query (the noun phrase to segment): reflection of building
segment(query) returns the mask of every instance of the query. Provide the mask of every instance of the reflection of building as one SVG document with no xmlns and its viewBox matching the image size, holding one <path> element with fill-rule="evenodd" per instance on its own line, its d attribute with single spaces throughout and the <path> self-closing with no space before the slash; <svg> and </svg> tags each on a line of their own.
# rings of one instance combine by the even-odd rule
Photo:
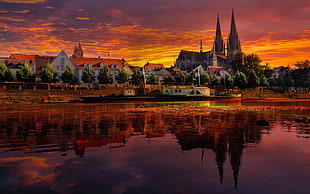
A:
<svg viewBox="0 0 310 194">
<path fill-rule="evenodd" d="M 85 148 L 94 147 L 99 147 L 110 144 L 118 144 L 117 146 L 113 146 L 113 148 L 126 146 L 125 145 L 126 143 L 126 138 L 124 134 L 118 134 L 120 135 L 109 137 L 99 136 L 95 137 L 92 139 L 91 140 L 83 138 L 80 138 L 74 141 L 74 149 L 77 156 L 83 157 L 85 153 Z"/>
<path fill-rule="evenodd" d="M 233 138 L 224 133 L 210 132 L 207 131 L 201 134 L 196 131 L 182 131 L 174 133 L 176 136 L 180 145 L 183 150 L 189 150 L 199 148 L 208 149 L 213 150 L 216 156 L 215 159 L 218 168 L 220 179 L 221 185 L 223 181 L 224 171 L 223 173 L 224 165 L 226 158 L 227 152 L 230 157 L 230 161 L 233 172 L 233 175 L 235 183 L 235 187 L 237 187 L 238 176 L 239 170 L 241 163 L 241 159 L 244 146 L 243 147 L 244 142 L 243 133 L 241 137 L 233 135 Z"/>
<path fill-rule="evenodd" d="M 102 146 L 113 148 L 123 147 L 132 135 L 139 135 L 148 139 L 165 137 L 167 132 L 174 135 L 178 141 L 182 150 L 190 150 L 199 148 L 203 150 L 212 150 L 215 155 L 215 160 L 219 175 L 219 179 L 222 184 L 224 177 L 224 168 L 225 162 L 229 160 L 232 170 L 236 188 L 238 181 L 238 176 L 241 165 L 243 151 L 245 147 L 254 145 L 260 142 L 263 129 L 250 124 L 253 119 L 254 114 L 235 113 L 231 114 L 215 112 L 199 114 L 188 114 L 178 113 L 174 114 L 150 113 L 120 113 L 111 111 L 108 104 L 103 104 L 100 106 L 92 106 L 40 105 L 45 107 L 34 111 L 32 106 L 27 110 L 21 112 L 17 106 L 19 112 L 14 109 L 19 115 L 12 118 L 12 114 L 2 114 L 0 120 L 2 127 L 8 131 L 2 133 L 2 145 L 10 144 L 9 149 L 15 146 L 14 149 L 37 149 L 34 151 L 47 152 L 65 152 L 74 150 L 77 156 L 82 156 L 92 147 L 94 148 Z M 129 108 L 148 106 L 145 104 L 124 104 L 117 105 L 120 108 Z"/>
</svg>

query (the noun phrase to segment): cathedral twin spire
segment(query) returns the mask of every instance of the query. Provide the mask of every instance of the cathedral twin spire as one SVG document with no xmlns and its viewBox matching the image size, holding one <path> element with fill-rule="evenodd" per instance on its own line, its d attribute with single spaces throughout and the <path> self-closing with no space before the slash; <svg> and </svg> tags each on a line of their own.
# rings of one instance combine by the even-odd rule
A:
<svg viewBox="0 0 310 194">
<path fill-rule="evenodd" d="M 227 59 L 229 64 L 233 59 L 235 54 L 241 51 L 240 41 L 239 38 L 236 27 L 234 15 L 234 11 L 232 9 L 231 24 L 229 36 L 227 42 Z M 215 38 L 214 42 L 214 46 L 213 51 L 214 49 L 215 54 L 220 55 L 225 55 L 225 45 L 222 37 L 220 24 L 219 15 L 217 15 L 216 35 Z"/>
</svg>

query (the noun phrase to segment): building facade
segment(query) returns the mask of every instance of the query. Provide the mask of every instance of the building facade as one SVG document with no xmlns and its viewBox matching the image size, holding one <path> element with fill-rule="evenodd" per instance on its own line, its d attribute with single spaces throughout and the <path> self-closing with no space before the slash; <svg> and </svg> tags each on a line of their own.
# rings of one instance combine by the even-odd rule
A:
<svg viewBox="0 0 310 194">
<path fill-rule="evenodd" d="M 51 64 L 55 68 L 58 75 L 59 77 L 61 74 L 65 69 L 67 65 L 74 69 L 76 76 L 77 79 L 79 83 L 83 83 L 82 79 L 81 78 L 86 67 L 89 66 L 93 68 L 95 72 L 95 81 L 92 83 L 99 83 L 99 79 L 98 81 L 97 77 L 99 74 L 100 68 L 101 70 L 104 66 L 108 66 L 109 69 L 112 73 L 114 79 L 118 74 L 119 70 L 124 69 L 123 62 L 124 61 L 120 59 L 100 58 L 102 57 L 92 58 L 84 57 L 84 53 L 82 47 L 79 42 L 79 46 L 75 46 L 73 53 L 70 57 L 62 50 L 53 61 Z"/>
<path fill-rule="evenodd" d="M 220 23 L 219 15 L 217 15 L 216 31 L 213 46 L 210 51 L 204 52 L 202 48 L 202 41 L 200 41 L 200 52 L 181 50 L 177 58 L 175 63 L 175 67 L 183 71 L 189 72 L 201 65 L 205 70 L 210 66 L 218 66 L 227 68 L 230 72 L 231 68 L 231 62 L 233 61 L 235 54 L 241 51 L 240 39 L 239 38 L 236 27 L 234 13 L 232 9 L 231 23 L 231 27 L 229 36 L 227 42 L 227 47 L 226 49 L 222 34 Z"/>
</svg>

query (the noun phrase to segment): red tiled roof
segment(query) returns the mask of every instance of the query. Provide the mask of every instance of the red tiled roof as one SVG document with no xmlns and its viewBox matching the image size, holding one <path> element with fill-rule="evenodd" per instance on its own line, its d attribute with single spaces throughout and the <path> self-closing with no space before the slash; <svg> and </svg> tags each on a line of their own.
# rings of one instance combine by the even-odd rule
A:
<svg viewBox="0 0 310 194">
<path fill-rule="evenodd" d="M 22 64 L 24 64 L 26 61 L 28 64 L 28 60 L 20 59 L 12 59 L 9 58 L 5 59 L 1 59 L 1 61 L 11 69 L 20 69 Z"/>
<path fill-rule="evenodd" d="M 11 54 L 10 57 L 12 59 L 19 59 L 23 60 L 34 61 L 36 56 L 37 55 L 29 55 L 15 54 Z"/>
<path fill-rule="evenodd" d="M 209 66 L 208 65 L 207 70 L 209 73 L 210 74 L 212 75 L 217 73 L 218 72 L 223 71 L 227 71 L 228 72 L 227 68 L 226 67 L 218 66 Z"/>
<path fill-rule="evenodd" d="M 144 66 L 144 67 L 145 72 L 152 70 L 157 70 L 165 68 L 164 67 L 164 65 L 162 64 L 156 64 L 147 62 Z"/>
<path fill-rule="evenodd" d="M 39 74 L 41 72 L 48 62 L 51 63 L 52 63 L 52 61 L 57 57 L 55 56 L 36 56 L 35 59 L 36 73 Z"/>
<path fill-rule="evenodd" d="M 100 67 L 100 63 L 104 63 L 102 64 L 105 65 L 109 66 L 110 69 L 119 70 L 119 69 L 123 69 L 122 62 L 120 59 L 114 59 L 96 58 L 91 58 L 81 57 L 77 57 L 75 58 L 70 58 L 70 61 L 80 69 L 84 69 L 84 64 L 92 64 L 92 68 L 95 69 L 100 69 L 103 67 Z M 118 65 L 118 68 L 115 67 L 111 67 L 111 65 Z"/>
</svg>

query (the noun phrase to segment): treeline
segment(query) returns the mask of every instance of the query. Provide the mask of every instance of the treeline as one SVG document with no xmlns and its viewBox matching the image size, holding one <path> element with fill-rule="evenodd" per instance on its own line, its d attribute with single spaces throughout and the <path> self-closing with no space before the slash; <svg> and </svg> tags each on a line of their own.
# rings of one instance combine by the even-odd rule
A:
<svg viewBox="0 0 310 194">
<path fill-rule="evenodd" d="M 42 72 L 38 75 L 35 74 L 27 63 L 24 63 L 21 68 L 21 69 L 16 72 L 16 78 L 18 82 L 34 83 L 36 82 L 51 83 L 55 83 L 61 80 L 62 82 L 74 85 L 74 84 L 78 84 L 77 76 L 73 68 L 67 65 L 65 69 L 58 77 L 58 75 L 54 67 L 49 63 L 46 66 Z M 91 66 L 87 65 L 83 71 L 81 79 L 84 83 L 90 83 L 94 82 L 96 78 L 97 78 L 100 84 L 111 84 L 115 82 L 115 81 L 120 84 L 127 83 L 127 82 L 133 85 L 139 85 L 143 83 L 143 77 L 140 72 L 139 68 L 135 68 L 133 74 L 130 78 L 128 73 L 124 69 L 119 70 L 118 75 L 114 78 L 112 73 L 108 67 L 106 66 L 99 70 L 99 75 L 96 77 L 94 69 Z M 0 82 L 13 81 L 13 76 L 10 70 L 4 63 L 0 63 Z"/>
<path fill-rule="evenodd" d="M 148 75 L 146 78 L 141 73 L 140 68 L 134 68 L 133 74 L 129 75 L 124 69 L 119 70 L 118 75 L 113 77 L 112 73 L 108 67 L 104 66 L 99 72 L 98 76 L 95 76 L 95 70 L 90 66 L 86 66 L 80 79 L 85 83 L 93 83 L 97 77 L 100 84 L 111 84 L 115 82 L 122 84 L 127 83 L 132 85 L 141 86 L 146 82 L 146 84 L 156 85 L 161 84 L 170 85 L 204 85 L 210 87 L 221 87 L 232 88 L 237 87 L 242 89 L 249 88 L 275 86 L 286 89 L 291 87 L 300 88 L 310 88 L 310 61 L 307 60 L 296 63 L 294 69 L 287 67 L 283 67 L 278 71 L 272 70 L 268 64 L 262 65 L 261 59 L 255 54 L 248 55 L 240 52 L 235 55 L 235 59 L 232 62 L 232 72 L 226 74 L 221 76 L 210 75 L 205 72 L 189 72 L 182 71 L 175 73 L 175 75 L 164 77 L 161 83 L 159 83 L 158 77 L 153 74 Z M 21 69 L 16 72 L 16 77 L 17 81 L 35 83 L 33 82 L 54 83 L 60 81 L 70 84 L 78 84 L 77 76 L 74 70 L 70 66 L 66 66 L 65 70 L 58 76 L 55 69 L 49 62 L 42 72 L 38 76 L 33 72 L 27 63 L 23 64 Z M 0 82 L 8 81 L 12 81 L 13 77 L 10 71 L 4 63 L 0 63 Z"/>
<path fill-rule="evenodd" d="M 294 69 L 287 67 L 283 67 L 278 71 L 276 71 L 269 66 L 269 64 L 261 65 L 262 61 L 257 54 L 250 54 L 248 55 L 240 52 L 235 55 L 235 58 L 231 65 L 232 65 L 232 72 L 226 74 L 220 78 L 215 75 L 211 76 L 205 72 L 196 77 L 197 73 L 193 71 L 189 73 L 183 71 L 179 72 L 174 76 L 166 77 L 164 80 L 164 84 L 171 85 L 177 84 L 184 85 L 189 85 L 196 84 L 205 85 L 211 87 L 221 87 L 232 88 L 237 87 L 242 89 L 247 88 L 266 87 L 273 86 L 280 87 L 286 89 L 291 87 L 302 88 L 310 88 L 310 61 L 306 60 L 305 61 L 297 62 Z"/>
<path fill-rule="evenodd" d="M 261 62 L 262 62 L 258 55 L 254 54 L 247 55 L 243 53 L 237 53 L 235 59 L 232 63 L 232 67 L 236 74 L 235 79 L 239 77 L 243 77 L 243 81 L 236 83 L 236 87 L 237 86 L 241 88 L 244 87 L 251 88 L 261 86 L 277 86 L 283 88 L 295 87 L 298 88 L 310 88 L 310 61 L 307 60 L 299 62 L 293 65 L 297 68 L 284 67 L 278 68 L 276 72 L 275 69 L 270 68 L 269 64 L 262 65 Z M 246 83 L 248 84 L 241 84 Z"/>
</svg>

